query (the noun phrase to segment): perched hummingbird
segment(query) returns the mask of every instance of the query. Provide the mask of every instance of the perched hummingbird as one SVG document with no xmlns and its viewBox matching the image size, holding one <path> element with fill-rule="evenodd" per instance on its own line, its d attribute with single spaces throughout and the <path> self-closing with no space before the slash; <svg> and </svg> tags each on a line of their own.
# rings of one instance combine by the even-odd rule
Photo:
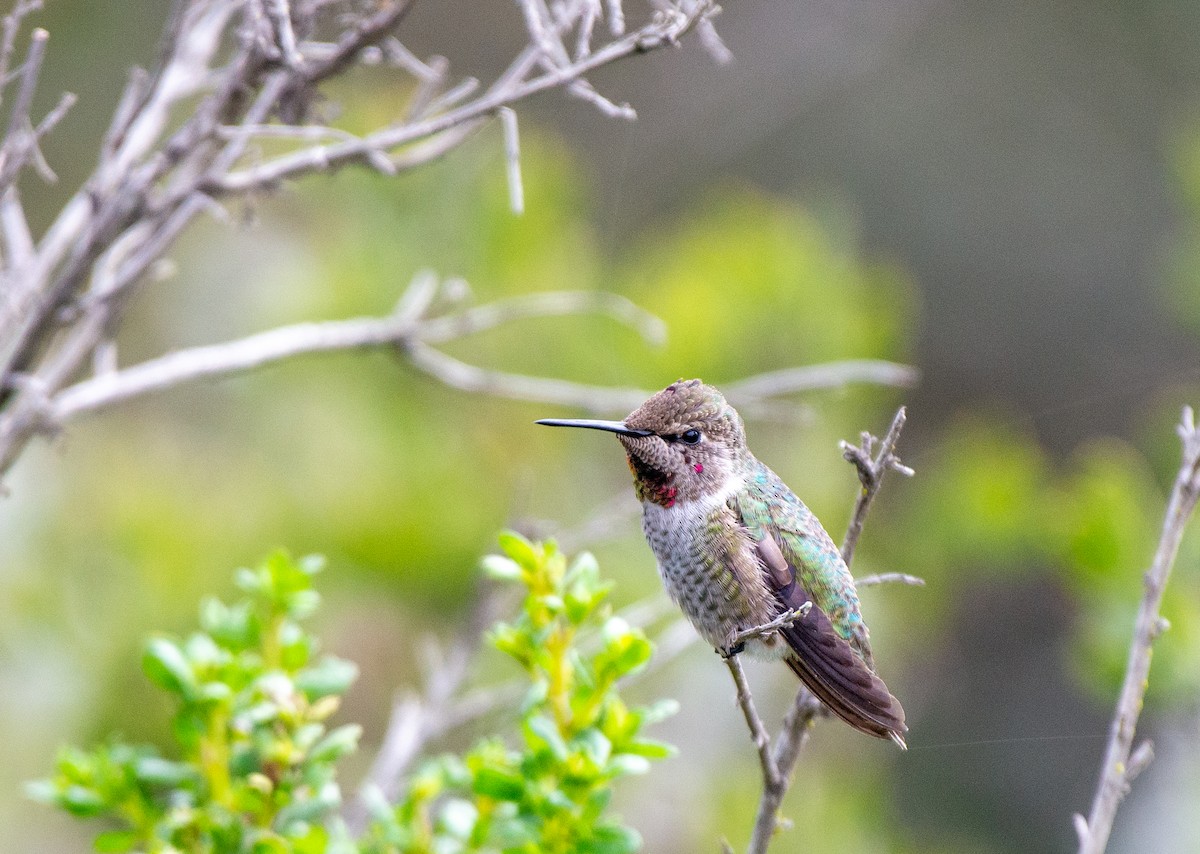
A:
<svg viewBox="0 0 1200 854">
<path fill-rule="evenodd" d="M 643 511 L 643 528 L 667 591 L 700 634 L 724 656 L 742 652 L 739 636 L 793 611 L 807 613 L 769 634 L 746 641 L 743 648 L 757 658 L 784 660 L 819 700 L 856 730 L 905 746 L 904 710 L 874 671 L 867 628 L 863 621 L 854 581 L 834 542 L 804 503 L 747 448 L 742 418 L 718 390 L 696 379 L 675 382 L 645 401 L 623 421 L 543 419 L 538 424 L 605 430 L 616 434 L 625 449 Z"/>
</svg>

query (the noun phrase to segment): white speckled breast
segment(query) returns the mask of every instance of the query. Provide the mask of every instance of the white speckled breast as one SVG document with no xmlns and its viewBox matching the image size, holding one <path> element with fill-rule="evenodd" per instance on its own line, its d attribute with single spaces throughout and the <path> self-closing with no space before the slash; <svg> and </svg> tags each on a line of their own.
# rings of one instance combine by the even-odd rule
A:
<svg viewBox="0 0 1200 854">
<path fill-rule="evenodd" d="M 742 528 L 717 527 L 716 518 L 727 511 L 728 500 L 743 482 L 732 479 L 720 492 L 697 500 L 677 503 L 670 508 L 644 501 L 643 529 L 648 542 L 657 559 L 659 572 L 667 591 L 702 637 L 715 648 L 726 648 L 735 632 L 767 622 L 774 616 L 771 599 L 760 576 L 751 538 Z"/>
</svg>

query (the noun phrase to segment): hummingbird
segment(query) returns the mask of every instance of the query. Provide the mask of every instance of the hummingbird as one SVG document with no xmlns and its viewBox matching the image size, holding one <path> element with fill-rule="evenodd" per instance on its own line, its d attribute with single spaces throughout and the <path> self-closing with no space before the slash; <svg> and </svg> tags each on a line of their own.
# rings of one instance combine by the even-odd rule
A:
<svg viewBox="0 0 1200 854">
<path fill-rule="evenodd" d="M 542 419 L 537 424 L 614 432 L 625 450 L 643 512 L 643 529 L 666 590 L 704 640 L 726 657 L 744 652 L 762 661 L 783 659 L 810 691 L 832 712 L 855 729 L 872 736 L 890 739 L 904 749 L 905 717 L 901 705 L 877 675 L 853 577 L 834 542 L 813 513 L 777 475 L 748 450 L 742 418 L 717 389 L 696 379 L 676 381 L 644 402 L 622 421 Z M 774 631 L 753 632 L 778 623 Z"/>
</svg>

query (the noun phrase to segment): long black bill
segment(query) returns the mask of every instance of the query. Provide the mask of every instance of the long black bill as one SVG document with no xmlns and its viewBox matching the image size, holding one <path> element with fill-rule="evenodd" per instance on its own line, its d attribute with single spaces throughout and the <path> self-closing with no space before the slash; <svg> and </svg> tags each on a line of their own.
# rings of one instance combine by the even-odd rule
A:
<svg viewBox="0 0 1200 854">
<path fill-rule="evenodd" d="M 591 420 L 583 419 L 542 419 L 535 422 L 541 425 L 561 427 L 571 427 L 601 430 L 615 433 L 626 436 L 643 437 L 654 435 L 653 431 L 630 428 L 620 421 Z"/>
</svg>

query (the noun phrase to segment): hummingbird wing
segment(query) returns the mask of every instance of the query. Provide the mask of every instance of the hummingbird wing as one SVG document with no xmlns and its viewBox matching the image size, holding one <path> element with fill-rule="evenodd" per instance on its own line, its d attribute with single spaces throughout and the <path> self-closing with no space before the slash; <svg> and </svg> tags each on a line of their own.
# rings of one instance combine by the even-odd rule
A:
<svg viewBox="0 0 1200 854">
<path fill-rule="evenodd" d="M 860 627 L 861 619 L 857 612 L 857 597 L 843 605 L 830 595 L 829 586 L 806 580 L 806 576 L 818 575 L 814 561 L 828 559 L 826 543 L 805 543 L 806 535 L 811 536 L 810 526 L 786 526 L 805 530 L 769 530 L 752 522 L 747 516 L 762 518 L 758 513 L 747 514 L 739 507 L 739 513 L 754 542 L 766 581 L 782 608 L 801 609 L 806 603 L 813 602 L 808 614 L 781 629 L 780 633 L 791 649 L 785 660 L 810 691 L 835 714 L 857 730 L 879 738 L 889 738 L 905 748 L 903 733 L 907 731 L 902 707 L 851 640 L 859 641 L 869 657 L 865 631 L 848 631 L 849 639 L 837 630 L 828 612 L 850 607 Z M 838 567 L 823 566 L 824 572 L 842 570 L 852 591 L 853 581 L 838 554 Z M 815 520 L 794 496 L 790 496 L 814 524 Z M 821 554 L 807 554 L 815 547 Z"/>
<path fill-rule="evenodd" d="M 781 633 L 794 654 L 786 656 L 786 662 L 813 694 L 833 712 L 857 730 L 881 738 L 890 738 L 904 748 L 903 733 L 907 731 L 903 709 L 884 683 L 836 630 L 826 613 L 815 602 L 806 616 L 781 629 Z M 776 596 L 785 607 L 797 610 L 813 600 L 798 580 L 796 568 L 787 561 L 774 537 L 768 535 L 756 543 L 759 558 L 765 567 Z"/>
</svg>

